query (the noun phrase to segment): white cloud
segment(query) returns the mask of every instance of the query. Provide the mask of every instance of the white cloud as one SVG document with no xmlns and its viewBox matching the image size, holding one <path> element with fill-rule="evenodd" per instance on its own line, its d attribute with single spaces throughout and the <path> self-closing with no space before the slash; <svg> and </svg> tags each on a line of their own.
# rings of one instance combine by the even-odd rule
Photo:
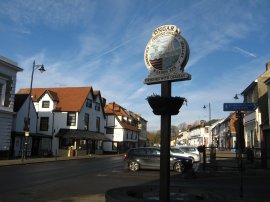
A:
<svg viewBox="0 0 270 202">
<path fill-rule="evenodd" d="M 233 50 L 240 53 L 241 54 L 245 56 L 248 56 L 256 58 L 256 55 L 255 54 L 245 50 L 238 47 L 233 47 Z"/>
<path fill-rule="evenodd" d="M 90 18 L 95 9 L 95 3 L 91 1 L 86 1 L 78 0 L 74 1 L 64 0 L 59 1 L 49 0 L 44 1 L 42 0 L 23 0 L 25 1 L 17 0 L 10 1 L 2 2 L 1 3 L 2 10 L 1 8 L 0 14 L 7 16 L 19 24 L 30 25 L 28 24 L 42 23 L 50 26 L 57 27 L 65 25 L 76 24 L 86 22 L 86 17 Z"/>
</svg>

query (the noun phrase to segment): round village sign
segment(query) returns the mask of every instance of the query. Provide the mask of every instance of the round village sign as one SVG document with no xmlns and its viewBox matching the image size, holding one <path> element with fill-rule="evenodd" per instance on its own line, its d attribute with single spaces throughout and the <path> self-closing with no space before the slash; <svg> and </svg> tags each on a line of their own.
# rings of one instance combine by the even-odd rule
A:
<svg viewBox="0 0 270 202">
<path fill-rule="evenodd" d="M 143 82 L 147 84 L 152 84 L 159 83 L 165 81 L 174 81 L 191 80 L 191 75 L 184 72 L 184 68 L 187 63 L 189 56 L 189 47 L 187 42 L 180 34 L 180 29 L 173 25 L 164 25 L 157 28 L 153 31 L 152 36 L 145 49 L 144 56 L 145 65 L 148 69 L 150 73 L 148 77 Z"/>
</svg>

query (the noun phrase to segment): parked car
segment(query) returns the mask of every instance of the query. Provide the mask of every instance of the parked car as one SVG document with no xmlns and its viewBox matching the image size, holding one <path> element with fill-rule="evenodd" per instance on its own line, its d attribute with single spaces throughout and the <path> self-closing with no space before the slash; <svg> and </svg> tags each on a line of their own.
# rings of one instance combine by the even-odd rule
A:
<svg viewBox="0 0 270 202">
<path fill-rule="evenodd" d="M 133 148 L 128 150 L 124 155 L 124 164 L 125 168 L 127 168 L 131 171 L 137 171 L 140 169 L 160 169 L 160 148 L 152 147 L 139 147 L 137 148 Z M 191 158 L 181 156 L 177 156 L 171 155 L 170 158 L 170 169 L 180 173 L 180 172 L 184 172 L 192 168 L 193 164 Z"/>
<path fill-rule="evenodd" d="M 179 147 L 171 147 L 170 151 L 172 155 L 177 156 L 179 156 L 188 157 L 192 159 L 193 163 L 195 162 L 199 162 L 200 160 L 200 155 L 194 153 L 190 153 L 186 152 Z"/>
<path fill-rule="evenodd" d="M 197 148 L 198 147 L 190 146 L 186 146 L 180 145 L 175 147 L 182 149 L 181 150 L 188 153 L 193 153 L 199 155 L 200 155 L 200 153 Z"/>
</svg>

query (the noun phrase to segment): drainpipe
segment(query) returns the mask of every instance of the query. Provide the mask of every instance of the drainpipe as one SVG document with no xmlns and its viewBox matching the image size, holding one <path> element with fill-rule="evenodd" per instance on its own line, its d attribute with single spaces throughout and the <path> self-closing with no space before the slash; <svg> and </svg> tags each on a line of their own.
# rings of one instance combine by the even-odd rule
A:
<svg viewBox="0 0 270 202">
<path fill-rule="evenodd" d="M 52 149 L 52 148 L 54 137 L 54 113 L 52 110 L 52 116 L 53 114 L 52 121 L 52 136 L 51 147 L 51 151 Z M 57 161 L 57 148 L 55 151 L 55 156 Z M 52 151 L 52 152 L 53 152 L 54 151 Z"/>
</svg>

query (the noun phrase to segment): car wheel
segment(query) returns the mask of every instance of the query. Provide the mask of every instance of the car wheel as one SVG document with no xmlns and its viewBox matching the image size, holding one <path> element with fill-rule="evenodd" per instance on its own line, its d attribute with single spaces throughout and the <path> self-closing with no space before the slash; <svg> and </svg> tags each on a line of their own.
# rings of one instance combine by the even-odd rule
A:
<svg viewBox="0 0 270 202">
<path fill-rule="evenodd" d="M 192 159 L 192 163 L 194 163 L 195 160 L 194 157 L 190 156 L 191 157 L 188 157 Z"/>
<path fill-rule="evenodd" d="M 131 161 L 129 164 L 129 170 L 134 172 L 139 170 L 139 163 L 135 161 Z"/>
<path fill-rule="evenodd" d="M 184 164 L 183 166 L 182 162 L 179 161 L 175 163 L 174 166 L 174 170 L 179 173 L 181 173 L 184 169 Z"/>
</svg>

